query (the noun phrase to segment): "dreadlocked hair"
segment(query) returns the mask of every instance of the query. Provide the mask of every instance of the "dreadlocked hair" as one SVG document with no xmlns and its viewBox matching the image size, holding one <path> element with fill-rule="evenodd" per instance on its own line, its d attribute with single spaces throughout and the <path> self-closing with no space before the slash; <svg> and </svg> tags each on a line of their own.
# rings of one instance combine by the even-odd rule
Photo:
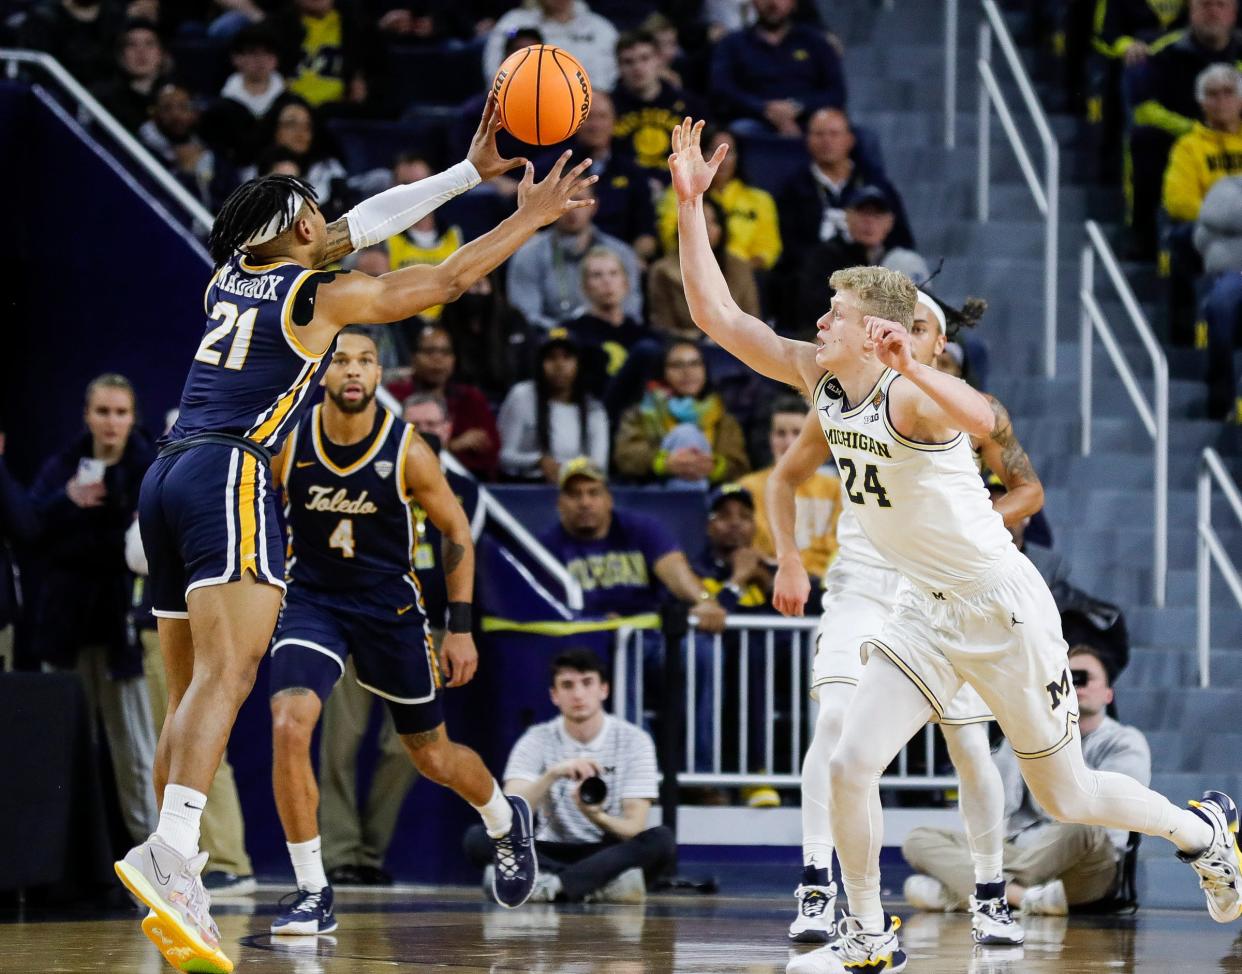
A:
<svg viewBox="0 0 1242 974">
<path fill-rule="evenodd" d="M 210 256 L 217 267 L 223 264 L 257 232 L 269 224 L 274 218 L 285 215 L 288 198 L 291 193 L 301 198 L 304 203 L 317 204 L 317 196 L 310 184 L 299 178 L 281 174 L 272 174 L 248 181 L 231 193 L 222 206 L 212 226 L 208 244 Z"/>
<path fill-rule="evenodd" d="M 945 315 L 946 323 L 946 338 L 951 341 L 960 333 L 962 329 L 973 328 L 977 326 L 987 308 L 986 300 L 976 297 L 967 297 L 960 308 L 954 308 L 935 295 L 925 291 L 936 301 Z"/>
</svg>

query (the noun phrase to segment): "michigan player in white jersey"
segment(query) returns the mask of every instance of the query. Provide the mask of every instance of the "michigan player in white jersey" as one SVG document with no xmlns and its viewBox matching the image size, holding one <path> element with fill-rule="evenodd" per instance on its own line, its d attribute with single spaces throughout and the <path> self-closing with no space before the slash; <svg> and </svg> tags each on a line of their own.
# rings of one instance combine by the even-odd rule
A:
<svg viewBox="0 0 1242 974">
<path fill-rule="evenodd" d="M 901 971 L 907 963 L 896 933 L 900 921 L 885 916 L 879 894 L 883 822 L 876 782 L 905 742 L 929 719 L 942 716 L 965 681 L 971 683 L 991 710 L 1020 758 L 1022 774 L 1035 799 L 1057 819 L 1167 837 L 1199 876 L 1212 919 L 1227 923 L 1242 914 L 1237 808 L 1228 796 L 1211 790 L 1185 810 L 1126 776 L 1089 770 L 1083 761 L 1073 689 L 1056 604 L 1034 566 L 1015 548 L 977 473 L 967 437 L 990 435 L 995 419 L 987 399 L 960 380 L 914 361 L 909 338 L 917 291 L 905 275 L 879 267 L 850 268 L 831 276 L 835 295 L 812 343 L 783 338 L 736 306 L 708 242 L 702 198 L 727 150 L 727 145 L 705 161 L 700 146 L 702 124 L 686 119 L 673 133 L 670 167 L 678 201 L 679 253 L 688 304 L 696 324 L 716 342 L 761 373 L 809 392 L 839 465 L 853 466 L 852 507 L 871 544 L 904 576 L 895 611 L 863 649 L 869 655 L 830 764 L 830 812 L 849 910 L 830 944 L 789 963 L 790 972 Z"/>
<path fill-rule="evenodd" d="M 820 706 L 802 770 L 803 877 L 795 893 L 799 911 L 788 933 L 797 942 L 827 942 L 834 927 L 834 909 L 839 887 L 831 878 L 833 838 L 828 806 L 830 791 L 829 760 L 840 734 L 846 710 L 862 672 L 860 646 L 879 631 L 895 604 L 901 577 L 868 540 L 849 504 L 838 523 L 838 553 L 827 574 L 810 691 Z M 986 723 L 994 718 L 969 684 L 954 697 L 940 723 L 951 759 L 961 779 L 960 806 L 975 866 L 976 890 L 971 900 L 972 936 L 978 944 L 1020 945 L 1024 934 L 1005 903 L 1003 874 L 1004 787 L 990 753 Z M 811 585 L 794 539 L 795 489 L 829 459 L 829 449 L 814 409 L 794 444 L 781 459 L 768 482 L 767 498 L 778 561 L 772 604 L 785 615 L 802 616 Z M 1001 512 L 1007 526 L 1033 514 L 1043 505 L 1043 489 L 1015 435 L 1005 407 L 989 396 L 996 420 L 991 434 L 972 443 L 972 447 L 1008 487 Z M 936 298 L 919 291 L 911 331 L 913 358 L 930 366 L 945 348 L 946 315 Z M 857 498 L 857 470 L 845 462 L 840 472 L 849 498 Z"/>
</svg>

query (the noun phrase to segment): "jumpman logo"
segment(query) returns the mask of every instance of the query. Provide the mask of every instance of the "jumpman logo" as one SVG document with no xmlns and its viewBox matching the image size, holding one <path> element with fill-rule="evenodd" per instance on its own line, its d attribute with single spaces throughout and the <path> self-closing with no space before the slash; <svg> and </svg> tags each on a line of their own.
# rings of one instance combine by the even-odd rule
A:
<svg viewBox="0 0 1242 974">
<path fill-rule="evenodd" d="M 1011 611 L 1011 628 L 1016 627 L 1016 625 L 1023 624 L 1021 620 L 1017 620 L 1015 614 Z"/>
</svg>

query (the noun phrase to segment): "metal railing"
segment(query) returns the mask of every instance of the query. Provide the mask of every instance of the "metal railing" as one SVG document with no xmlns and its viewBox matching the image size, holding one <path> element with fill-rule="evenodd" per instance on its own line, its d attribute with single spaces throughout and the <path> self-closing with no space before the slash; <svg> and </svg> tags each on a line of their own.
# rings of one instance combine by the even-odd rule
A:
<svg viewBox="0 0 1242 974">
<path fill-rule="evenodd" d="M 1168 452 L 1169 398 L 1167 357 L 1146 318 L 1102 231 L 1095 221 L 1087 220 L 1085 227 L 1088 238 L 1082 249 L 1080 267 L 1080 384 L 1081 456 L 1088 456 L 1091 450 L 1094 334 L 1098 335 L 1153 443 L 1154 538 L 1153 543 L 1153 602 L 1158 607 L 1163 607 L 1166 599 L 1168 531 Z M 1144 395 L 1134 371 L 1125 357 L 1095 295 L 1095 262 L 1098 257 L 1150 357 L 1154 380 L 1154 405 Z"/>
<path fill-rule="evenodd" d="M 54 58 L 47 54 L 34 51 L 0 48 L 0 63 L 5 64 L 5 75 L 10 78 L 18 77 L 18 65 L 29 65 L 44 71 L 77 104 L 80 116 L 84 115 L 101 128 L 131 157 L 132 161 L 183 209 L 193 228 L 207 232 L 212 226 L 213 218 L 209 211 L 139 142 Z"/>
<path fill-rule="evenodd" d="M 944 142 L 945 147 L 951 149 L 956 147 L 957 94 L 958 50 L 958 0 L 945 0 L 944 13 L 945 47 L 943 92 L 945 121 Z"/>
<path fill-rule="evenodd" d="M 981 83 L 978 95 L 978 155 L 977 220 L 984 223 L 989 219 L 991 154 L 990 135 L 991 108 L 995 110 L 1016 157 L 1036 205 L 1045 222 L 1044 257 L 1044 374 L 1050 378 L 1056 374 L 1056 337 L 1059 215 L 1059 147 L 1014 43 L 994 0 L 983 0 L 982 7 L 986 16 L 979 29 L 978 70 Z M 1042 184 L 992 67 L 992 36 L 997 40 L 1024 103 L 1031 117 L 1044 150 L 1044 170 Z"/>
<path fill-rule="evenodd" d="M 1213 561 L 1222 574 L 1240 608 L 1242 608 L 1242 578 L 1213 527 L 1211 519 L 1212 479 L 1216 482 L 1238 521 L 1242 526 L 1242 497 L 1216 451 L 1209 447 L 1202 452 L 1197 485 L 1197 643 L 1200 687 L 1210 687 L 1210 624 L 1211 602 L 1211 566 Z"/>
<path fill-rule="evenodd" d="M 682 786 L 750 787 L 755 786 L 798 787 L 803 754 L 813 731 L 816 710 L 805 698 L 811 684 L 816 618 L 787 618 L 775 615 L 730 615 L 724 635 L 697 634 L 692 630 L 683 644 L 685 738 L 682 770 L 677 779 Z M 660 640 L 658 630 L 619 629 L 613 663 L 613 702 L 615 714 L 640 725 L 647 710 L 643 660 L 647 640 Z M 930 724 L 900 752 L 889 772 L 880 781 L 882 787 L 932 791 L 957 786 L 956 775 L 937 775 L 935 730 Z M 726 703 L 726 686 L 731 683 L 734 694 Z M 704 697 L 709 715 L 703 719 Z M 706 733 L 695 733 L 707 724 Z"/>
</svg>

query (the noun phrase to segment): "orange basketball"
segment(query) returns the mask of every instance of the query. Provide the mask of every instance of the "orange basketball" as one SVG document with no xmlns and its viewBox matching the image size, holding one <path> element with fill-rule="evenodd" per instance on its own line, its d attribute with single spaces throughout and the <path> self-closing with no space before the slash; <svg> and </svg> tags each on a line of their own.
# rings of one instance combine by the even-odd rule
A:
<svg viewBox="0 0 1242 974">
<path fill-rule="evenodd" d="M 539 146 L 556 144 L 572 136 L 589 113 L 591 104 L 591 82 L 585 70 L 576 58 L 563 49 L 550 45 L 537 44 L 515 51 L 500 65 L 493 83 L 502 127 L 521 141 Z"/>
</svg>

